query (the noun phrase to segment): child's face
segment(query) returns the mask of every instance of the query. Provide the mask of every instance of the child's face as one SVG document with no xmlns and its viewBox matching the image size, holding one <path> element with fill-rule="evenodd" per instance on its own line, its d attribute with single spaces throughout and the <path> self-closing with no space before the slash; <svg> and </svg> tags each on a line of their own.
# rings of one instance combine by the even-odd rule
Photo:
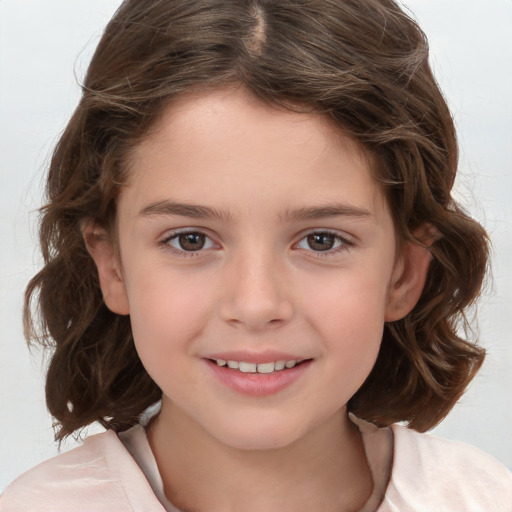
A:
<svg viewBox="0 0 512 512">
<path fill-rule="evenodd" d="M 367 377 L 377 357 L 384 323 L 404 314 L 398 291 L 403 280 L 403 258 L 398 254 L 394 226 L 383 192 L 370 173 L 369 161 L 350 140 L 340 137 L 323 117 L 273 110 L 241 89 L 210 92 L 184 98 L 167 110 L 153 132 L 131 154 L 128 185 L 121 190 L 118 206 L 118 231 L 122 279 L 110 286 L 105 278 L 102 284 L 107 303 L 115 312 L 130 313 L 136 347 L 147 370 L 164 393 L 162 414 L 180 418 L 226 444 L 244 448 L 282 447 L 339 421 L 347 402 Z M 243 369 L 256 370 L 254 363 L 304 361 L 293 368 L 266 373 L 247 373 L 217 365 L 216 359 L 250 363 Z M 262 371 L 272 371 L 272 364 L 258 367 Z"/>
</svg>

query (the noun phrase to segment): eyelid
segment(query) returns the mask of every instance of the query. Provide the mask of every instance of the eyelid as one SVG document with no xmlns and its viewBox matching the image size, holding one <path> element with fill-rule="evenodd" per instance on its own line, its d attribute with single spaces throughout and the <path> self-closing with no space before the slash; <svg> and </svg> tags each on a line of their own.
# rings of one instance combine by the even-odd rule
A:
<svg viewBox="0 0 512 512">
<path fill-rule="evenodd" d="M 204 228 L 187 227 L 185 228 L 176 229 L 166 233 L 158 242 L 158 245 L 180 256 L 190 257 L 199 256 L 203 253 L 211 249 L 220 247 L 220 245 L 209 235 Z M 183 249 L 179 249 L 174 247 L 169 244 L 170 241 L 182 235 L 190 234 L 191 233 L 204 235 L 206 239 L 211 240 L 213 247 L 202 248 L 196 251 L 187 251 Z"/>
<path fill-rule="evenodd" d="M 301 232 L 299 240 L 294 243 L 292 248 L 310 253 L 316 257 L 325 257 L 338 254 L 338 253 L 347 251 L 355 245 L 354 237 L 343 232 L 327 228 L 316 228 Z M 166 233 L 162 239 L 158 243 L 158 245 L 180 256 L 191 257 L 200 255 L 213 248 L 220 248 L 221 246 L 215 241 L 213 237 L 208 234 L 208 230 L 203 228 L 188 227 L 176 229 Z M 202 248 L 196 251 L 187 251 L 183 249 L 177 249 L 169 244 L 170 241 L 178 237 L 187 233 L 202 234 L 213 243 L 213 247 Z M 307 249 L 297 248 L 298 244 L 308 237 L 316 234 L 327 234 L 334 237 L 342 243 L 339 246 L 325 251 L 316 251 L 312 249 Z"/>
<path fill-rule="evenodd" d="M 324 228 L 316 228 L 302 233 L 299 240 L 295 243 L 293 247 L 310 253 L 316 257 L 325 257 L 338 254 L 339 253 L 347 251 L 355 245 L 354 237 L 347 234 L 332 229 Z M 340 246 L 324 251 L 316 251 L 312 249 L 306 249 L 298 248 L 297 245 L 308 237 L 316 234 L 327 234 L 332 236 L 341 242 Z"/>
</svg>

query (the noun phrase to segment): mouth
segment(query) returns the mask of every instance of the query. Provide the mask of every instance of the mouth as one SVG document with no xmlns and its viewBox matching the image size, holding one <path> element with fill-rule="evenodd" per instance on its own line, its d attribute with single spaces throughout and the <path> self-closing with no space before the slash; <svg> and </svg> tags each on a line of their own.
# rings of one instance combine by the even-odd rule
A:
<svg viewBox="0 0 512 512">
<path fill-rule="evenodd" d="M 291 386 L 295 382 L 301 379 L 313 362 L 311 358 L 306 359 L 283 357 L 284 354 L 277 354 L 270 355 L 270 353 L 256 355 L 250 354 L 236 356 L 235 353 L 229 354 L 225 353 L 224 358 L 220 358 L 221 354 L 210 356 L 204 359 L 213 374 L 220 383 L 238 393 L 256 397 L 262 397 L 276 394 Z"/>
<path fill-rule="evenodd" d="M 270 374 L 291 369 L 302 364 L 311 359 L 294 360 L 296 359 L 288 360 L 281 360 L 262 363 L 257 363 L 242 361 L 218 359 L 210 359 L 210 361 L 220 367 L 243 373 L 260 374 Z"/>
</svg>

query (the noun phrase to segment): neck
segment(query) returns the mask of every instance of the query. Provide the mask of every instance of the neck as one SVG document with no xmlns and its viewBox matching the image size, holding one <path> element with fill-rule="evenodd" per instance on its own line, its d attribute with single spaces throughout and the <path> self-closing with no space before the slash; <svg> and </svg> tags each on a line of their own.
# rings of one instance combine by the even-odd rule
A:
<svg viewBox="0 0 512 512">
<path fill-rule="evenodd" d="M 343 512 L 360 510 L 371 493 L 373 485 L 359 431 L 348 419 L 345 411 L 341 412 L 304 437 L 285 447 L 266 450 L 245 450 L 228 446 L 212 437 L 188 417 L 173 408 L 172 404 L 164 402 L 160 413 L 147 429 L 149 441 L 157 462 L 164 485 L 165 494 L 172 503 L 181 510 L 199 512 L 265 511 L 269 512 L 287 510 L 298 512 L 315 510 Z"/>
</svg>

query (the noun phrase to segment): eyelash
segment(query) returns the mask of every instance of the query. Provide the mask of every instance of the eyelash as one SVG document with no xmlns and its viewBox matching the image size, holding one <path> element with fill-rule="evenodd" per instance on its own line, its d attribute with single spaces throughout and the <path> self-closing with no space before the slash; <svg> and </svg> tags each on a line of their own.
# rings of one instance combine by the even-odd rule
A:
<svg viewBox="0 0 512 512">
<path fill-rule="evenodd" d="M 182 231 L 177 231 L 172 233 L 167 236 L 158 244 L 164 248 L 164 249 L 169 250 L 173 253 L 181 257 L 199 257 L 203 251 L 203 247 L 199 250 L 195 251 L 188 251 L 184 249 L 178 249 L 170 245 L 170 241 L 177 239 L 181 236 L 186 235 L 203 235 L 206 239 L 211 240 L 206 234 L 198 230 L 184 230 Z"/>
<path fill-rule="evenodd" d="M 318 258 L 324 258 L 337 255 L 341 253 L 349 250 L 354 244 L 353 242 L 342 236 L 339 233 L 323 229 L 325 230 L 315 230 L 308 233 L 299 240 L 294 246 L 296 246 L 303 241 L 308 239 L 311 236 L 326 235 L 333 238 L 335 244 L 339 242 L 339 246 L 333 248 L 328 250 L 322 251 L 315 251 L 312 249 L 304 249 L 314 254 Z"/>
<path fill-rule="evenodd" d="M 304 249 L 313 254 L 318 258 L 324 258 L 336 255 L 342 252 L 348 251 L 354 244 L 353 242 L 342 236 L 338 233 L 326 229 L 322 230 L 314 230 L 305 234 L 294 246 L 295 247 L 309 237 L 317 235 L 326 235 L 334 238 L 334 244 L 339 243 L 339 246 L 325 251 L 315 251 L 312 249 Z M 177 239 L 181 236 L 189 234 L 194 235 L 202 235 L 214 245 L 216 244 L 206 234 L 199 230 L 185 230 L 183 231 L 177 231 L 170 234 L 160 241 L 159 245 L 168 250 L 181 257 L 199 257 L 205 249 L 204 247 L 195 251 L 188 251 L 184 249 L 178 249 L 170 245 L 170 242 Z M 209 249 L 210 247 L 205 248 Z"/>
</svg>

